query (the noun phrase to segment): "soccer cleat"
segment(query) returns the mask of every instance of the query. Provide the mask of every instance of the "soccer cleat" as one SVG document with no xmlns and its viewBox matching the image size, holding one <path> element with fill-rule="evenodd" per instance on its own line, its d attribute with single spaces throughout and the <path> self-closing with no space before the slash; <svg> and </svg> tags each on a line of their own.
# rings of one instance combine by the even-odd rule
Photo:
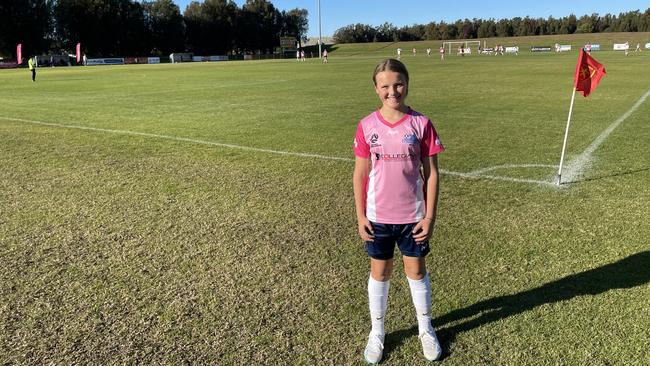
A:
<svg viewBox="0 0 650 366">
<path fill-rule="evenodd" d="M 369 336 L 368 342 L 364 352 L 364 357 L 366 362 L 370 364 L 377 364 L 381 361 L 383 354 L 384 345 L 383 344 L 384 339 L 383 335 L 371 332 Z"/>
<path fill-rule="evenodd" d="M 431 331 L 426 331 L 420 334 L 419 337 L 422 344 L 423 352 L 425 358 L 429 361 L 434 361 L 438 360 L 441 356 L 443 351 L 435 333 L 432 329 Z"/>
</svg>

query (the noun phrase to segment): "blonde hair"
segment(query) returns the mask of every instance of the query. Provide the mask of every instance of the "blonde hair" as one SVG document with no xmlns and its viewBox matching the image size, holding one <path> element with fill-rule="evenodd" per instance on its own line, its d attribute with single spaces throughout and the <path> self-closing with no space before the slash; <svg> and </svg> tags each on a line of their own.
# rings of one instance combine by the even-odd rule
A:
<svg viewBox="0 0 650 366">
<path fill-rule="evenodd" d="M 388 71 L 396 72 L 401 74 L 405 77 L 407 85 L 409 82 L 409 75 L 405 65 L 401 61 L 394 59 L 386 59 L 379 63 L 376 67 L 374 71 L 372 79 L 375 86 L 376 86 L 376 75 L 381 72 Z"/>
</svg>

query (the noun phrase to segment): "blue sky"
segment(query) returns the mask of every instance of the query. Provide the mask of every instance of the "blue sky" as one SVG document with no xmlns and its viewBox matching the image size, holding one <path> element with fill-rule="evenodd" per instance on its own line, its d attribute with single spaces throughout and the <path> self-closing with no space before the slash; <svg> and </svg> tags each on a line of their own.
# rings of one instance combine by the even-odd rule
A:
<svg viewBox="0 0 650 366">
<path fill-rule="evenodd" d="M 650 7 L 650 2 L 634 0 L 545 0 L 525 1 L 521 0 L 489 1 L 466 0 L 461 2 L 451 1 L 419 0 L 321 0 L 321 24 L 323 36 L 331 36 L 336 29 L 354 23 L 370 24 L 374 26 L 387 22 L 400 26 L 444 21 L 448 22 L 466 18 L 498 19 L 529 16 L 546 18 L 550 16 L 563 17 L 572 13 L 578 16 L 595 13 L 603 15 L 607 13 L 614 14 L 635 10 L 644 11 Z M 309 12 L 309 36 L 318 36 L 318 0 L 271 0 L 275 7 L 281 10 L 289 10 L 295 8 L 306 8 Z M 191 0 L 172 0 L 179 6 L 182 14 Z M 234 0 L 240 7 L 246 0 Z"/>
</svg>

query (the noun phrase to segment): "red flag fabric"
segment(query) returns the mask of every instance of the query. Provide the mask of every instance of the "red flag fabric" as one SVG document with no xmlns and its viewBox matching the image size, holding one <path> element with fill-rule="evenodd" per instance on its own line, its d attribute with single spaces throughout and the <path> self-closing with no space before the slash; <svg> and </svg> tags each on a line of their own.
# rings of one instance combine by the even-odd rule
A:
<svg viewBox="0 0 650 366">
<path fill-rule="evenodd" d="M 22 44 L 18 44 L 17 47 L 16 56 L 17 54 L 17 63 L 19 66 L 22 62 Z"/>
<path fill-rule="evenodd" d="M 604 66 L 598 62 L 581 48 L 580 52 L 574 78 L 574 87 L 577 91 L 581 91 L 584 97 L 587 97 L 596 87 L 602 77 L 606 74 Z"/>
</svg>

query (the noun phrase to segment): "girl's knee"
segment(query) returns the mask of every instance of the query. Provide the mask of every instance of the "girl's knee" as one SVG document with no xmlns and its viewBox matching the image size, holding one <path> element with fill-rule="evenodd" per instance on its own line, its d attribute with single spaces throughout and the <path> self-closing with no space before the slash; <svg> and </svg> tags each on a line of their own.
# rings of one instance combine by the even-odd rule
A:
<svg viewBox="0 0 650 366">
<path fill-rule="evenodd" d="M 426 271 L 414 271 L 410 272 L 408 271 L 404 271 L 407 273 L 405 273 L 408 278 L 412 280 L 420 280 L 424 278 L 426 274 Z"/>
<path fill-rule="evenodd" d="M 427 272 L 425 263 L 422 258 L 412 259 L 406 259 L 405 257 L 404 263 L 404 267 L 405 273 L 407 277 L 413 280 L 420 280 L 425 277 Z"/>
<path fill-rule="evenodd" d="M 393 264 L 392 260 L 381 261 L 373 260 L 371 263 L 371 275 L 374 280 L 383 282 L 389 280 L 392 274 L 393 268 Z"/>
<path fill-rule="evenodd" d="M 384 282 L 390 280 L 391 274 L 392 276 L 392 271 L 384 271 L 379 273 L 373 272 L 371 275 L 373 279 L 377 281 Z"/>
</svg>

